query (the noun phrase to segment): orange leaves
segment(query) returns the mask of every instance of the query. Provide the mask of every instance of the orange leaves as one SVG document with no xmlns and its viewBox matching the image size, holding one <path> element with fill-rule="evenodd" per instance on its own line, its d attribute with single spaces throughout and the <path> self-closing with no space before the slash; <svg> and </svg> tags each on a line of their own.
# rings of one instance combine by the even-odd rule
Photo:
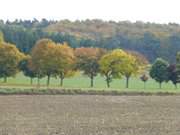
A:
<svg viewBox="0 0 180 135">
<path fill-rule="evenodd" d="M 92 58 L 96 59 L 100 57 L 105 54 L 106 51 L 104 49 L 98 48 L 88 48 L 83 47 L 75 49 L 75 53 L 76 57 L 81 58 Z"/>
<path fill-rule="evenodd" d="M 26 56 L 18 50 L 15 45 L 3 42 L 2 44 L 1 42 L 0 49 L 0 66 L 1 64 L 0 69 L 0 77 L 7 77 L 12 76 L 16 74 L 18 70 L 18 65 L 21 60 Z"/>
<path fill-rule="evenodd" d="M 32 56 L 32 60 L 33 64 L 37 67 L 38 72 L 45 75 L 52 75 L 57 76 L 60 74 L 64 74 L 64 75 L 72 68 L 75 61 L 75 58 L 73 49 L 70 47 L 69 47 L 67 43 L 60 44 L 60 43 L 57 44 L 52 41 L 48 39 L 43 39 L 39 41 L 38 41 L 33 49 L 31 54 Z"/>
</svg>

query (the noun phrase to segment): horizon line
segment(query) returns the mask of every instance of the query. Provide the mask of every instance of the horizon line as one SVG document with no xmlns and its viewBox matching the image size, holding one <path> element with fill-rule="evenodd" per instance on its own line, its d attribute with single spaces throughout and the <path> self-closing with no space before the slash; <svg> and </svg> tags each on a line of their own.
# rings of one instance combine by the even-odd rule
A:
<svg viewBox="0 0 180 135">
<path fill-rule="evenodd" d="M 80 22 L 89 20 L 91 21 L 95 20 L 99 20 L 105 22 L 113 22 L 117 23 L 122 22 L 137 23 L 140 22 L 138 23 L 155 24 L 159 24 L 163 25 L 174 24 L 180 25 L 180 22 L 176 22 L 172 21 L 171 23 L 171 21 L 167 22 L 160 22 L 152 21 L 136 20 L 134 21 L 130 20 L 126 19 L 128 20 L 119 20 L 107 19 L 95 18 L 77 19 L 70 19 L 66 18 L 60 19 L 52 18 L 54 19 L 49 18 L 45 18 L 45 17 L 40 18 L 32 17 L 31 19 L 27 18 L 20 18 L 6 19 L 0 18 L 0 20 L 4 22 L 4 23 L 8 22 L 6 21 L 13 22 L 17 20 L 18 21 L 34 21 L 32 20 L 42 21 L 44 19 L 48 21 L 56 21 L 58 22 L 67 20 L 73 22 L 80 21 Z"/>
</svg>

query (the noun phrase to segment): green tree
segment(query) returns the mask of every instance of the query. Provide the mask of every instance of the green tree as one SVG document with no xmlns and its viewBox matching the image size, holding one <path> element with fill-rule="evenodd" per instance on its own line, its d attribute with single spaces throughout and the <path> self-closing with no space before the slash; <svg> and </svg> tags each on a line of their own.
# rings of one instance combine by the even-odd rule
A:
<svg viewBox="0 0 180 135">
<path fill-rule="evenodd" d="M 177 74 L 177 81 L 180 82 L 180 52 L 178 52 L 176 56 L 176 69 L 177 71 L 176 70 Z"/>
<path fill-rule="evenodd" d="M 150 70 L 150 76 L 159 83 L 159 88 L 161 89 L 162 82 L 166 81 L 167 79 L 168 81 L 168 74 L 167 69 L 169 65 L 168 62 L 160 58 L 159 59 L 158 57 L 152 66 Z"/>
<path fill-rule="evenodd" d="M 176 59 L 177 64 L 180 64 L 180 52 L 177 52 Z"/>
<path fill-rule="evenodd" d="M 32 86 L 33 83 L 33 78 L 37 77 L 37 75 L 35 71 L 32 67 L 34 67 L 32 65 L 32 61 L 31 56 L 27 56 L 25 59 L 21 60 L 19 64 L 19 68 L 23 73 L 25 76 L 30 77 L 30 82 Z"/>
<path fill-rule="evenodd" d="M 177 83 L 179 83 L 180 81 L 178 77 L 178 72 L 176 64 L 173 64 L 169 65 L 167 69 L 168 73 L 168 80 L 166 81 L 171 81 L 175 86 L 176 89 L 177 87 Z"/>
</svg>

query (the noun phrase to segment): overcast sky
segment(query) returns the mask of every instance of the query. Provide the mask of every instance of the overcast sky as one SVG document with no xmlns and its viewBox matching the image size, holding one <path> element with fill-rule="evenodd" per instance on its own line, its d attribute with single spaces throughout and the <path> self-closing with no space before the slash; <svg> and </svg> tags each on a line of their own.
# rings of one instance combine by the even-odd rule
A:
<svg viewBox="0 0 180 135">
<path fill-rule="evenodd" d="M 138 20 L 139 21 L 149 22 L 164 23 L 173 22 L 180 23 L 180 0 L 0 0 L 0 19 L 8 20 L 21 19 L 31 19 L 35 18 L 40 19 L 44 18 L 56 20 L 67 19 L 74 20 L 79 19 L 77 20 L 94 19 L 99 19 L 108 20 L 121 21 L 128 20 L 133 22 Z"/>
</svg>

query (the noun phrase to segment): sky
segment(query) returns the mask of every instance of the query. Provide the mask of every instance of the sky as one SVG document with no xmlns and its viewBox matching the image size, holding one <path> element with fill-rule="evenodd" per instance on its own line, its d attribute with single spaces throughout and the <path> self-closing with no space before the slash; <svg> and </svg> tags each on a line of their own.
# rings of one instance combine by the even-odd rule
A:
<svg viewBox="0 0 180 135">
<path fill-rule="evenodd" d="M 149 22 L 162 23 L 180 23 L 180 0 L 0 0 L 1 5 L 0 8 L 0 19 L 6 20 L 23 19 L 31 19 L 36 18 L 39 20 L 43 18 L 50 20 L 57 20 L 68 19 L 73 21 L 75 20 L 96 19 L 100 19 L 108 21 L 110 20 L 117 21 L 126 21 L 126 20 L 134 22 L 137 21 Z"/>
</svg>

